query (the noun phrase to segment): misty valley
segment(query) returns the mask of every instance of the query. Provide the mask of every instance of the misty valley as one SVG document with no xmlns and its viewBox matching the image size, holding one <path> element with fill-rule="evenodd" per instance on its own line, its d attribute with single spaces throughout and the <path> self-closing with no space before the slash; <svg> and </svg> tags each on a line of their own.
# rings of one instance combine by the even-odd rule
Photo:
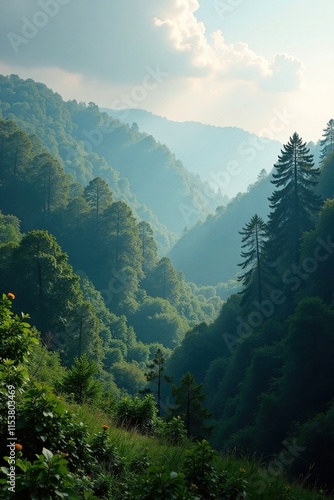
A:
<svg viewBox="0 0 334 500">
<path fill-rule="evenodd" d="M 315 500 L 334 497 L 334 437 L 334 301 L 334 121 L 329 115 L 317 142 L 306 142 L 296 130 L 283 144 L 268 132 L 261 137 L 236 127 L 216 127 L 193 121 L 178 123 L 138 108 L 124 110 L 100 108 L 97 104 L 65 99 L 42 83 L 14 75 L 0 77 L 0 415 L 1 451 L 0 498 L 41 499 L 249 499 Z M 270 131 L 288 119 L 283 108 L 275 112 Z"/>
</svg>

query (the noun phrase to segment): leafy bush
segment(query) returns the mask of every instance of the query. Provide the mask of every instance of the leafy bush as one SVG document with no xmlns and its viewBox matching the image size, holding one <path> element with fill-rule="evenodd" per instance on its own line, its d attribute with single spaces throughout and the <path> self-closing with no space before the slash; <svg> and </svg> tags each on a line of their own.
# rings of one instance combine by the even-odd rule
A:
<svg viewBox="0 0 334 500">
<path fill-rule="evenodd" d="M 150 432 L 153 430 L 155 424 L 157 412 L 155 400 L 152 394 L 148 394 L 142 399 L 138 397 L 132 399 L 128 397 L 122 399 L 116 403 L 114 411 L 115 420 L 117 425 L 130 429 L 136 429 L 141 432 L 145 433 Z"/>
<path fill-rule="evenodd" d="M 169 472 L 166 466 L 161 467 L 152 466 L 148 469 L 147 473 L 139 478 L 138 483 L 128 498 L 140 500 L 151 500 L 154 498 L 161 500 L 189 500 L 194 498 L 191 494 L 187 492 L 186 486 L 184 480 L 184 475 L 173 471 Z"/>
<path fill-rule="evenodd" d="M 232 500 L 238 499 L 239 500 L 246 498 L 246 482 L 243 477 L 242 473 L 233 475 L 229 475 L 225 471 L 220 472 L 215 465 L 214 462 L 217 457 L 217 452 L 214 451 L 206 440 L 201 440 L 203 441 L 197 444 L 187 451 L 184 468 L 185 472 L 185 478 L 188 485 L 195 487 L 196 493 L 203 500 L 221 498 Z"/>
<path fill-rule="evenodd" d="M 74 480 L 67 467 L 67 461 L 59 454 L 54 455 L 50 450 L 43 448 L 42 454 L 36 455 L 37 459 L 32 463 L 25 459 L 17 458 L 16 465 L 21 472 L 16 474 L 15 483 L 15 492 L 13 498 L 29 498 L 32 500 L 48 500 L 51 498 L 70 498 L 74 500 L 82 498 L 75 493 L 74 484 Z M 2 471 L 6 474 L 9 472 L 7 468 L 2 467 Z M 8 481 L 4 479 L 0 482 L 4 484 Z"/>
<path fill-rule="evenodd" d="M 157 436 L 168 443 L 172 445 L 177 446 L 184 444 L 188 441 L 187 434 L 184 424 L 183 420 L 179 417 L 174 417 L 169 421 L 166 422 L 160 419 L 157 431 Z"/>
<path fill-rule="evenodd" d="M 22 402 L 17 409 L 17 424 L 16 426 L 17 436 L 24 445 L 25 451 L 27 458 L 31 459 L 40 451 L 42 447 L 46 447 L 54 453 L 62 452 L 66 454 L 70 469 L 78 474 L 83 474 L 90 469 L 92 462 L 91 450 L 87 442 L 87 428 L 81 423 L 77 423 L 73 415 L 66 408 L 63 402 L 47 388 L 35 382 L 34 386 L 25 393 Z"/>
<path fill-rule="evenodd" d="M 97 400 L 102 390 L 101 383 L 93 377 L 99 372 L 96 362 L 90 360 L 86 354 L 83 355 L 74 359 L 74 365 L 67 371 L 59 388 L 67 394 L 73 394 L 74 400 L 81 405 L 84 402 Z"/>
<path fill-rule="evenodd" d="M 107 432 L 108 426 L 104 425 L 102 431 L 94 436 L 92 441 L 90 444 L 93 454 L 95 458 L 103 468 L 114 475 L 120 475 L 124 472 L 125 466 L 124 462 L 121 456 L 117 453 L 117 449 L 115 447 L 111 442 Z"/>
</svg>

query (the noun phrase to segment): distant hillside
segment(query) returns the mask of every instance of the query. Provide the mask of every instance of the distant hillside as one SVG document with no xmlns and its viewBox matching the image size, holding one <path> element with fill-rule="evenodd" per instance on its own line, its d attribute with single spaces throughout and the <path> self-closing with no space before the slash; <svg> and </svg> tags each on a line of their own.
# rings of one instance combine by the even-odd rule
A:
<svg viewBox="0 0 334 500">
<path fill-rule="evenodd" d="M 250 219 L 256 213 L 266 221 L 270 210 L 268 198 L 275 188 L 271 182 L 272 174 L 268 175 L 262 172 L 257 181 L 249 187 L 246 193 L 240 193 L 225 207 L 218 208 L 215 215 L 209 215 L 204 223 L 199 223 L 180 238 L 170 252 L 169 256 L 176 268 L 184 272 L 188 281 L 203 285 L 213 285 L 235 279 L 240 270 L 237 264 L 241 262 L 240 252 L 241 248 L 241 237 L 238 233 Z M 333 169 L 334 159 L 331 155 L 322 167 L 317 192 L 324 199 L 333 196 Z M 317 144 L 309 143 L 310 153 L 314 155 L 315 165 L 319 165 L 320 144 L 318 140 Z"/>
<path fill-rule="evenodd" d="M 94 103 L 85 104 L 74 101 L 64 102 L 60 95 L 47 88 L 44 84 L 37 83 L 30 79 L 24 81 L 14 74 L 9 77 L 0 76 L 0 118 L 11 119 L 30 134 L 36 136 L 62 164 L 67 172 L 73 176 L 74 180 L 85 186 L 93 177 L 99 176 L 107 181 L 116 199 L 122 200 L 131 206 L 137 217 L 150 223 L 153 229 L 161 251 L 165 252 L 173 243 L 186 226 L 192 226 L 200 219 L 204 220 L 223 200 L 184 168 L 167 147 L 157 143 L 151 135 L 140 133 L 136 127 L 131 127 L 111 118 L 106 113 L 101 113 Z"/>
<path fill-rule="evenodd" d="M 175 245 L 170 252 L 169 256 L 176 268 L 184 272 L 187 280 L 204 285 L 215 285 L 235 278 L 240 269 L 237 265 L 240 261 L 241 237 L 238 233 L 255 212 L 266 220 L 269 211 L 267 198 L 272 193 L 273 187 L 270 181 L 271 176 L 267 176 L 254 184 L 247 193 L 240 194 L 229 203 L 227 207 L 218 209 L 216 215 L 208 217 L 206 221 L 198 224 L 184 235 Z"/>
<path fill-rule="evenodd" d="M 234 197 L 237 193 L 246 191 L 248 185 L 255 182 L 259 173 L 263 169 L 270 171 L 282 146 L 280 142 L 268 139 L 266 140 L 237 127 L 219 127 L 193 122 L 175 122 L 142 110 L 135 109 L 125 110 L 111 110 L 103 109 L 109 114 L 125 123 L 131 124 L 136 123 L 140 130 L 154 135 L 155 139 L 168 146 L 189 171 L 199 175 L 203 181 L 207 182 L 215 189 L 220 188 L 223 195 Z"/>
</svg>

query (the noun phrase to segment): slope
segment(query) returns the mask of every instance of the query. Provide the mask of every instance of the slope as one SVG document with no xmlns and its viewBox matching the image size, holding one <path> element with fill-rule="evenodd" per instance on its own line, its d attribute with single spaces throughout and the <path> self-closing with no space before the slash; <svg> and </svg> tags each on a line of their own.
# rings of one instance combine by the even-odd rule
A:
<svg viewBox="0 0 334 500">
<path fill-rule="evenodd" d="M 252 215 L 256 213 L 265 219 L 268 211 L 268 204 L 267 199 L 273 190 L 270 181 L 270 176 L 263 176 L 246 193 L 237 195 L 226 207 L 220 207 L 214 216 L 209 216 L 203 224 L 199 223 L 186 233 L 182 237 L 169 252 L 169 256 L 176 268 L 185 273 L 187 280 L 203 285 L 215 285 L 235 278 L 239 270 L 237 265 L 240 261 L 240 255 L 241 237 L 238 232 Z"/>
<path fill-rule="evenodd" d="M 136 123 L 141 130 L 153 135 L 159 141 L 167 145 L 183 163 L 188 170 L 198 175 L 215 189 L 220 189 L 224 196 L 233 197 L 240 191 L 246 191 L 248 185 L 254 182 L 259 172 L 273 164 L 279 152 L 281 145 L 278 141 L 257 136 L 237 127 L 218 127 L 195 122 L 175 122 L 140 109 L 116 110 L 105 110 L 111 116 L 129 124 Z M 259 135 L 267 137 L 276 137 L 269 127 L 262 130 Z"/>
<path fill-rule="evenodd" d="M 143 219 L 151 224 L 155 232 L 161 251 L 165 251 L 176 239 L 176 233 L 180 233 L 186 224 L 181 216 L 184 205 L 192 211 L 193 217 L 191 224 L 214 210 L 220 200 L 213 194 L 205 199 L 199 195 L 206 187 L 186 170 L 167 148 L 157 143 L 152 136 L 148 136 L 101 113 L 93 103 L 85 104 L 74 101 L 64 102 L 60 96 L 42 84 L 29 79 L 24 81 L 14 74 L 9 77 L 0 76 L 0 117 L 14 120 L 22 128 L 39 139 L 35 139 L 36 148 L 39 141 L 59 160 L 67 172 L 71 174 L 74 180 L 84 186 L 94 177 L 99 176 L 106 180 L 112 190 L 115 197 L 129 204 L 138 218 Z"/>
</svg>

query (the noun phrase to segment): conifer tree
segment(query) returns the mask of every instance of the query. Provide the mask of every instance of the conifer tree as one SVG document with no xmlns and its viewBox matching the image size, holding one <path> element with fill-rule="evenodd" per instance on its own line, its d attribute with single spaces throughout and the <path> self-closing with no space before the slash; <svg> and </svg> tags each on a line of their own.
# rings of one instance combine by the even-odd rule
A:
<svg viewBox="0 0 334 500">
<path fill-rule="evenodd" d="M 268 258 L 283 267 L 298 263 L 300 238 L 304 232 L 312 228 L 312 216 L 320 208 L 320 199 L 314 191 L 319 173 L 319 168 L 314 168 L 313 157 L 300 136 L 295 132 L 287 144 L 282 149 L 275 166 L 276 170 L 271 181 L 277 189 L 269 199 L 272 211 L 269 215 L 268 231 L 269 235 Z"/>
<path fill-rule="evenodd" d="M 212 427 L 205 424 L 205 420 L 209 419 L 213 415 L 202 405 L 206 397 L 203 391 L 203 384 L 196 384 L 194 375 L 189 372 L 181 377 L 180 386 L 172 385 L 172 394 L 175 399 L 175 406 L 172 410 L 173 415 L 182 417 L 184 421 L 188 436 L 191 437 L 191 436 L 199 438 L 206 434 L 210 433 Z"/>
<path fill-rule="evenodd" d="M 334 151 L 334 119 L 330 119 L 326 127 L 323 131 L 323 138 L 320 142 L 320 145 L 322 148 L 320 156 L 320 160 L 322 161 L 330 154 Z"/>
<path fill-rule="evenodd" d="M 247 249 L 241 252 L 241 257 L 245 259 L 243 263 L 238 264 L 243 270 L 247 269 L 245 273 L 238 277 L 238 281 L 242 282 L 244 288 L 241 293 L 243 294 L 242 304 L 244 304 L 248 297 L 251 295 L 255 296 L 261 304 L 263 298 L 265 285 L 268 281 L 268 264 L 266 263 L 264 245 L 267 239 L 267 234 L 266 225 L 262 218 L 255 214 L 240 232 L 238 233 L 242 235 L 242 248 Z"/>
<path fill-rule="evenodd" d="M 156 391 L 157 397 L 157 413 L 159 417 L 161 414 L 161 386 L 163 381 L 170 383 L 172 378 L 163 374 L 165 361 L 163 354 L 160 348 L 158 348 L 152 361 L 152 362 L 147 365 L 148 371 L 144 373 L 148 382 L 154 382 L 157 387 Z M 146 392 L 150 392 L 150 389 L 144 391 Z"/>
<path fill-rule="evenodd" d="M 141 221 L 138 225 L 139 230 L 139 234 L 141 242 L 142 255 L 143 259 L 143 269 L 144 273 L 146 273 L 154 268 L 157 262 L 157 245 L 154 238 L 153 232 L 150 225 L 146 221 Z"/>
<path fill-rule="evenodd" d="M 89 183 L 85 188 L 84 193 L 84 197 L 94 212 L 94 218 L 97 225 L 103 210 L 112 204 L 112 194 L 108 185 L 104 180 L 99 177 L 97 177 L 92 180 Z"/>
</svg>

